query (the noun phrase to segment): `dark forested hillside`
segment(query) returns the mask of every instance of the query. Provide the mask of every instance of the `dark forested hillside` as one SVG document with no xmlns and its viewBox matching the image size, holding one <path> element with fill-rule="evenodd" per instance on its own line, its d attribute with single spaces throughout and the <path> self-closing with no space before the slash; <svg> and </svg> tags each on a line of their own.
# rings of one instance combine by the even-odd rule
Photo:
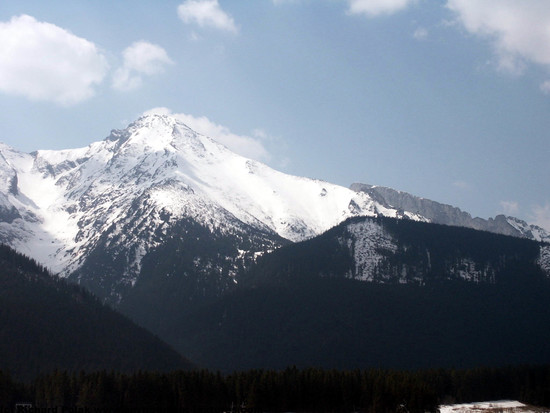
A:
<svg viewBox="0 0 550 413">
<path fill-rule="evenodd" d="M 346 223 L 315 239 L 285 247 L 265 256 L 240 280 L 239 288 L 214 303 L 173 319 L 175 328 L 164 337 L 182 352 L 206 367 L 225 370 L 255 368 L 282 368 L 294 364 L 301 367 L 354 368 L 380 367 L 403 368 L 468 367 L 514 363 L 550 363 L 550 285 L 546 274 L 536 262 L 540 247 L 536 242 L 465 229 L 413 222 L 383 219 L 382 225 L 394 236 L 398 248 L 396 254 L 388 255 L 383 268 L 391 272 L 393 265 L 417 269 L 422 276 L 421 282 L 401 283 L 390 278 L 385 282 L 368 282 L 347 278 L 354 262 L 341 241 L 345 235 Z M 476 266 L 492 265 L 495 270 L 490 278 L 473 280 L 446 274 L 444 263 L 466 258 Z M 426 250 L 431 251 L 430 266 L 426 265 Z"/>
<path fill-rule="evenodd" d="M 351 219 L 315 238 L 288 246 L 261 257 L 257 265 L 247 275 L 247 282 L 280 282 L 287 279 L 292 283 L 297 277 L 320 276 L 342 278 L 361 278 L 359 258 L 361 254 L 376 257 L 376 262 L 369 280 L 386 284 L 397 284 L 410 283 L 424 285 L 452 280 L 495 283 L 516 283 L 520 285 L 546 279 L 550 276 L 537 262 L 542 244 L 534 241 L 465 228 L 394 219 L 384 217 L 370 218 L 359 217 Z M 384 241 L 391 242 L 391 247 L 384 246 Z M 371 243 L 360 242 L 370 238 Z"/>
<path fill-rule="evenodd" d="M 87 370 L 110 369 L 129 371 L 140 369 L 167 370 L 190 367 L 190 363 L 156 337 L 106 306 L 102 305 L 96 298 L 82 289 L 51 276 L 46 270 L 34 262 L 5 246 L 0 246 L 0 369 L 8 370 L 15 376 L 21 378 L 33 377 L 42 372 L 48 372 L 57 369 Z"/>
<path fill-rule="evenodd" d="M 399 369 L 490 366 L 524 363 L 550 363 L 550 279 L 539 258 L 544 245 L 532 241 L 461 228 L 384 218 L 354 218 L 311 240 L 289 245 L 264 255 L 255 262 L 229 259 L 246 240 L 222 233 L 216 238 L 203 227 L 184 226 L 187 235 L 171 233 L 169 243 L 152 251 L 143 261 L 141 277 L 118 308 L 200 366 L 226 372 L 256 368 L 317 367 L 347 369 L 379 367 Z M 2 280 L 0 313 L 6 321 L 2 330 L 1 354 L 11 354 L 1 367 L 29 375 L 59 366 L 67 369 L 102 367 L 129 370 L 136 367 L 162 369 L 179 366 L 183 361 L 156 340 L 104 306 L 83 290 L 50 277 L 42 268 L 5 248 L 6 262 Z"/>
<path fill-rule="evenodd" d="M 250 227 L 246 234 L 213 231 L 190 220 L 181 220 L 167 232 L 165 242 L 154 249 L 144 257 L 140 276 L 134 286 L 126 292 L 118 306 L 119 309 L 148 328 L 160 333 L 162 328 L 169 330 L 180 328 L 174 322 L 174 318 L 187 313 L 190 309 L 213 301 L 236 287 L 235 277 L 252 264 L 256 249 L 262 253 L 290 242 L 275 235 L 263 233 Z"/>
<path fill-rule="evenodd" d="M 437 286 L 395 285 L 370 284 L 352 280 L 309 278 L 295 283 L 292 289 L 281 286 L 260 286 L 228 295 L 216 303 L 181 319 L 182 329 L 185 333 L 175 345 L 196 362 L 206 367 L 225 370 L 256 368 L 281 368 L 294 364 L 301 367 L 318 366 L 329 368 L 359 368 L 376 367 L 399 368 L 472 367 L 482 365 L 496 366 L 511 363 L 550 363 L 550 305 L 548 301 L 548 290 L 531 287 L 516 290 L 507 286 L 477 285 L 455 282 Z"/>
</svg>

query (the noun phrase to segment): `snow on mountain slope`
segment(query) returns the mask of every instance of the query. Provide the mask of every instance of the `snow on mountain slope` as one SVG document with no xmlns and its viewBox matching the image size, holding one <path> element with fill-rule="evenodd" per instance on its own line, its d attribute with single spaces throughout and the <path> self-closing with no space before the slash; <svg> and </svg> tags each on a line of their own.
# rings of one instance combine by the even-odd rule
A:
<svg viewBox="0 0 550 413">
<path fill-rule="evenodd" d="M 540 253 L 538 261 L 538 265 L 544 270 L 548 277 L 550 277 L 550 245 L 546 244 L 542 244 L 540 248 Z"/>
<path fill-rule="evenodd" d="M 104 234 L 109 233 L 108 247 L 123 246 L 130 251 L 131 283 L 139 272 L 141 258 L 159 243 L 168 226 L 182 217 L 191 218 L 212 230 L 229 231 L 245 225 L 295 241 L 315 236 L 351 216 L 382 214 L 388 216 L 397 216 L 397 211 L 373 201 L 369 195 L 326 182 L 287 175 L 233 153 L 208 137 L 196 133 L 174 118 L 160 115 L 149 115 L 141 118 L 123 130 L 116 130 L 106 139 L 83 148 L 58 151 L 41 150 L 30 154 L 22 154 L 4 145 L 0 147 L 0 206 L 5 217 L 0 224 L 0 239 L 59 273 L 67 275 L 79 268 Z M 418 215 L 406 213 L 409 218 L 422 219 Z M 140 216 L 131 215 L 139 210 Z"/>
<path fill-rule="evenodd" d="M 370 282 L 374 281 L 374 277 L 377 267 L 381 265 L 388 254 L 392 254 L 396 252 L 398 248 L 396 243 L 392 236 L 378 223 L 369 220 L 365 220 L 357 223 L 350 223 L 347 227 L 346 232 L 346 236 L 339 240 L 341 244 L 345 244 L 350 251 L 353 258 L 354 267 L 347 276 L 348 277 Z M 390 274 L 386 275 L 390 278 Z"/>
<path fill-rule="evenodd" d="M 477 261 L 467 254 L 461 256 L 455 252 L 454 256 L 444 257 L 439 254 L 431 252 L 428 246 L 422 252 L 423 257 L 412 264 L 403 262 L 403 256 L 407 253 L 412 254 L 413 245 L 400 245 L 400 240 L 383 226 L 385 225 L 377 220 L 365 219 L 345 224 L 345 234 L 338 239 L 339 244 L 346 247 L 352 258 L 353 265 L 346 277 L 363 281 L 383 283 L 397 283 L 404 284 L 409 283 L 422 284 L 426 275 L 432 272 L 432 264 L 439 261 L 438 268 L 445 268 L 441 272 L 448 279 L 461 280 L 473 282 L 495 282 L 495 275 L 500 269 L 498 263 L 484 262 Z M 541 246 L 538 265 L 546 272 L 548 267 L 548 251 Z M 402 263 L 391 263 L 391 259 L 396 259 Z"/>
<path fill-rule="evenodd" d="M 43 195 L 42 189 L 46 186 L 38 185 L 30 190 L 31 197 L 26 195 L 29 191 L 29 185 L 26 178 L 26 174 L 20 172 L 31 168 L 34 158 L 30 155 L 20 153 L 2 144 L 0 148 L 0 169 L 2 185 L 0 195 L 0 199 L 2 214 L 0 225 L 0 238 L 2 242 L 9 244 L 41 262 L 46 262 L 49 255 L 55 253 L 56 246 L 55 238 L 48 231 L 48 222 L 35 201 L 39 201 Z M 27 187 L 23 192 L 22 187 Z"/>
</svg>

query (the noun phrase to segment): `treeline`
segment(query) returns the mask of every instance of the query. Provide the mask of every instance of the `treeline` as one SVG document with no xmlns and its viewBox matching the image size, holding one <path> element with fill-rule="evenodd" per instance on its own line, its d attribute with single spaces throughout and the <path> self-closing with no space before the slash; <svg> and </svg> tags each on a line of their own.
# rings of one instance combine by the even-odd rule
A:
<svg viewBox="0 0 550 413">
<path fill-rule="evenodd" d="M 48 276 L 52 277 L 47 269 L 36 261 L 22 254 L 16 252 L 10 247 L 4 244 L 0 244 L 0 261 L 2 264 L 3 273 L 9 271 L 26 274 L 30 273 Z"/>
<path fill-rule="evenodd" d="M 550 366 L 524 366 L 500 368 L 481 368 L 465 370 L 442 369 L 411 372 L 372 369 L 348 371 L 288 368 L 282 371 L 254 370 L 226 375 L 206 371 L 180 371 L 169 373 L 140 372 L 127 374 L 113 372 L 75 373 L 60 371 L 38 377 L 30 383 L 23 384 L 13 381 L 8 374 L 0 372 L 0 407 L 10 412 L 18 402 L 32 403 L 34 408 L 82 411 L 145 412 L 183 411 L 187 412 L 256 411 L 301 411 L 334 412 L 356 411 L 381 413 L 388 412 L 415 412 L 436 411 L 439 404 L 502 399 L 513 399 L 539 406 L 550 406 Z"/>
</svg>

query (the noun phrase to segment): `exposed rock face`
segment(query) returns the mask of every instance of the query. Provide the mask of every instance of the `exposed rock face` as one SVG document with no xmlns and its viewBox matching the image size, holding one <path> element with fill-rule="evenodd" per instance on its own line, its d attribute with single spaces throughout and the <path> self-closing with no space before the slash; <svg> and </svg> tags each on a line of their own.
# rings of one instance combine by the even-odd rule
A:
<svg viewBox="0 0 550 413">
<path fill-rule="evenodd" d="M 455 207 L 419 197 L 390 188 L 360 183 L 353 183 L 350 188 L 358 192 L 368 193 L 372 199 L 388 208 L 395 208 L 403 214 L 410 213 L 422 216 L 434 223 L 471 228 L 500 234 L 550 242 L 550 235 L 543 229 L 534 225 L 530 225 L 523 221 L 513 217 L 501 215 L 486 220 L 478 217 L 474 218 L 468 213 Z"/>
</svg>

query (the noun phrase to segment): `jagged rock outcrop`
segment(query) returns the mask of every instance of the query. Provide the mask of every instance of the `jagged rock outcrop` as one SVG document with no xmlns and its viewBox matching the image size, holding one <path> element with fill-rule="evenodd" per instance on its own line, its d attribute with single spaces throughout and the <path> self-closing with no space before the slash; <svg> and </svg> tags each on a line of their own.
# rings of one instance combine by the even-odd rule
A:
<svg viewBox="0 0 550 413">
<path fill-rule="evenodd" d="M 388 208 L 394 208 L 402 213 L 407 212 L 419 215 L 434 223 L 471 228 L 506 235 L 526 238 L 546 242 L 550 241 L 550 235 L 543 229 L 537 226 L 528 224 L 524 221 L 513 217 L 501 215 L 486 220 L 478 217 L 473 218 L 470 214 L 455 207 L 412 195 L 408 193 L 385 187 L 360 183 L 353 183 L 350 188 L 355 191 L 366 193 L 379 203 Z"/>
</svg>

